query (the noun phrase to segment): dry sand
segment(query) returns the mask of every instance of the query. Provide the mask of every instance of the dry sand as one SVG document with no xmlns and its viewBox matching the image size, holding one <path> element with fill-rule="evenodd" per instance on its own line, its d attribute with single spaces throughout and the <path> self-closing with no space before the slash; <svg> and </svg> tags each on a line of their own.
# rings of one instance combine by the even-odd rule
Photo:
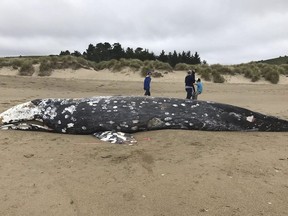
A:
<svg viewBox="0 0 288 216">
<path fill-rule="evenodd" d="M 0 215 L 7 216 L 52 216 L 71 216 L 75 215 L 84 216 L 105 215 L 110 216 L 138 216 L 213 215 L 254 215 L 288 215 L 288 133 L 238 132 L 215 132 L 168 130 L 134 133 L 138 141 L 137 145 L 115 145 L 99 141 L 92 136 L 55 134 L 42 132 L 0 131 Z M 8 69 L 0 69 L 0 112 L 12 106 L 32 99 L 52 97 L 87 97 L 97 95 L 143 95 L 142 85 L 143 81 L 139 74 L 130 71 L 114 73 L 106 71 L 96 72 L 91 70 L 69 71 L 70 70 L 53 72 L 53 77 L 18 77 L 15 72 Z M 198 99 L 216 101 L 240 106 L 264 113 L 288 119 L 288 91 L 287 78 L 281 77 L 281 84 L 273 85 L 263 81 L 253 85 L 242 77 L 228 77 L 229 83 L 222 84 L 204 83 L 204 92 Z M 184 72 L 169 74 L 162 78 L 152 78 L 152 96 L 185 97 L 183 86 Z"/>
</svg>

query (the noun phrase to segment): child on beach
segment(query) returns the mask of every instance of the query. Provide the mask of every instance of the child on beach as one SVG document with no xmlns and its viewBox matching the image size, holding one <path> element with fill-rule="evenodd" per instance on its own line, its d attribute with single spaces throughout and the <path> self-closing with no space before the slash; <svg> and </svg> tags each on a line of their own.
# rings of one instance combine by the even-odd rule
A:
<svg viewBox="0 0 288 216">
<path fill-rule="evenodd" d="M 198 78 L 196 82 L 197 88 L 197 90 L 194 96 L 194 99 L 197 100 L 199 94 L 201 94 L 203 90 L 203 85 L 200 78 Z"/>
</svg>

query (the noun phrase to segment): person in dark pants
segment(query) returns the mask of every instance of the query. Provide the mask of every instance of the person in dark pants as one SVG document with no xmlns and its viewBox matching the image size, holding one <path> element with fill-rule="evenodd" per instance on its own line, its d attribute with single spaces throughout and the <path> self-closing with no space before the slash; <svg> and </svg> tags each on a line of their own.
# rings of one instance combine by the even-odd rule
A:
<svg viewBox="0 0 288 216">
<path fill-rule="evenodd" d="M 187 99 L 191 99 L 193 92 L 193 79 L 192 72 L 190 69 L 187 73 L 186 77 L 185 78 L 185 89 L 187 93 L 186 98 Z M 194 81 L 195 83 L 195 78 Z"/>
<path fill-rule="evenodd" d="M 192 84 L 193 82 L 192 86 L 193 90 L 193 94 L 196 92 L 195 87 L 194 85 L 196 80 L 195 75 L 196 72 L 194 71 L 196 70 L 192 70 L 191 77 L 192 75 Z"/>
<path fill-rule="evenodd" d="M 147 75 L 144 80 L 144 88 L 145 92 L 144 95 L 147 96 L 151 96 L 150 90 L 151 76 L 151 72 L 148 72 Z"/>
</svg>

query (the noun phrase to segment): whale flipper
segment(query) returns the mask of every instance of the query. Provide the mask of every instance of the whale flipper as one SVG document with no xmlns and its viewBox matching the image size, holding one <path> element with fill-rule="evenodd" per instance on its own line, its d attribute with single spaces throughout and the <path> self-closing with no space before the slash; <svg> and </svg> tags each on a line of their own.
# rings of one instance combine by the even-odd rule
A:
<svg viewBox="0 0 288 216">
<path fill-rule="evenodd" d="M 106 131 L 102 132 L 97 132 L 93 133 L 93 137 L 94 136 L 103 141 L 109 142 L 115 144 L 136 144 L 137 142 L 134 137 L 130 134 L 121 132 L 109 131 Z"/>
</svg>

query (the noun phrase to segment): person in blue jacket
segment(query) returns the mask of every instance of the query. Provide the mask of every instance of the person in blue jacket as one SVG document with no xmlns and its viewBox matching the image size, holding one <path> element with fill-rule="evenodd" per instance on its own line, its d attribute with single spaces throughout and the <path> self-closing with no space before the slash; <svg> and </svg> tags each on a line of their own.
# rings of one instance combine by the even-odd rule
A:
<svg viewBox="0 0 288 216">
<path fill-rule="evenodd" d="M 203 90 L 203 85 L 200 78 L 198 78 L 196 84 L 197 86 L 197 90 L 195 94 L 195 99 L 197 99 L 199 94 L 201 94 Z"/>
<path fill-rule="evenodd" d="M 150 88 L 151 78 L 151 72 L 148 72 L 144 80 L 144 88 L 145 92 L 144 95 L 147 96 L 151 96 Z"/>
</svg>

